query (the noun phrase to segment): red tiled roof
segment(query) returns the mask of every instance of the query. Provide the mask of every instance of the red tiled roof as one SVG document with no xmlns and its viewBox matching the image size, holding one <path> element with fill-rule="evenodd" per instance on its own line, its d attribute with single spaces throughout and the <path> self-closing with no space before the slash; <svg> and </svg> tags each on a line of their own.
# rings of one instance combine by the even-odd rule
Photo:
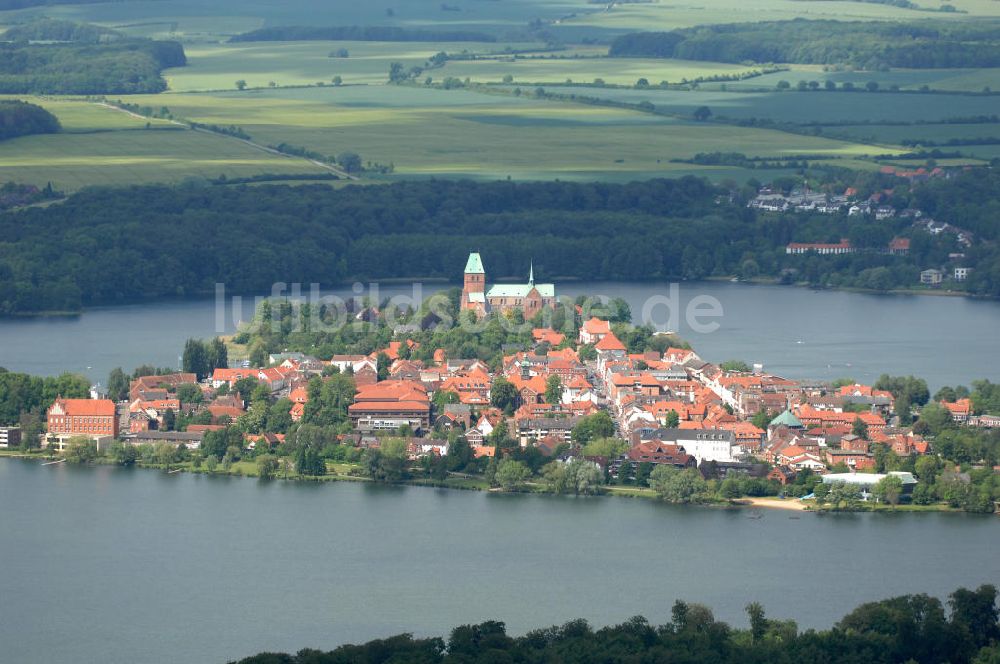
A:
<svg viewBox="0 0 1000 664">
<path fill-rule="evenodd" d="M 603 351 L 625 351 L 626 347 L 614 334 L 609 332 L 598 342 L 594 346 L 596 350 Z"/>
<path fill-rule="evenodd" d="M 52 408 L 59 404 L 68 416 L 114 416 L 116 412 L 114 402 L 108 399 L 100 399 L 96 400 L 88 399 L 57 399 L 53 404 Z"/>
<path fill-rule="evenodd" d="M 593 317 L 584 323 L 583 324 L 582 329 L 589 334 L 593 335 L 602 334 L 610 334 L 610 323 L 607 321 Z"/>
</svg>

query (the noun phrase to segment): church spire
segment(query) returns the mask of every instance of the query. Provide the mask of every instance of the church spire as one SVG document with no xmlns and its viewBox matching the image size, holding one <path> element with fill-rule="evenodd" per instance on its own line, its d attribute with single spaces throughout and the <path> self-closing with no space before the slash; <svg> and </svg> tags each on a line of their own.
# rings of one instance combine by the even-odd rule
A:
<svg viewBox="0 0 1000 664">
<path fill-rule="evenodd" d="M 533 264 L 533 259 L 530 263 L 529 274 L 529 279 L 528 281 L 529 285 L 534 285 Z"/>
</svg>

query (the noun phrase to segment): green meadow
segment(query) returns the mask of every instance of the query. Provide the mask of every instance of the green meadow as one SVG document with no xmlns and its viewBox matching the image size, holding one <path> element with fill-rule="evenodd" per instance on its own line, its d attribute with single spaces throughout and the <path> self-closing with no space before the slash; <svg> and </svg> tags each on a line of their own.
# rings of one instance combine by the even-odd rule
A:
<svg viewBox="0 0 1000 664">
<path fill-rule="evenodd" d="M 634 85 L 641 77 L 654 84 L 664 81 L 676 83 L 685 80 L 722 75 L 737 75 L 752 71 L 752 67 L 722 63 L 689 61 L 665 59 L 627 59 L 587 57 L 579 58 L 565 57 L 560 53 L 554 57 L 516 58 L 509 57 L 486 60 L 451 60 L 443 67 L 431 73 L 436 80 L 448 76 L 480 83 L 499 83 L 507 76 L 512 76 L 515 84 L 530 85 L 572 82 L 581 83 L 592 83 L 596 77 L 612 85 Z"/>
<path fill-rule="evenodd" d="M 423 66 L 430 57 L 439 52 L 460 53 L 464 51 L 479 53 L 492 53 L 509 46 L 513 48 L 531 47 L 531 44 L 462 43 L 374 42 L 266 42 L 222 44 L 194 44 L 186 47 L 189 66 L 168 70 L 166 76 L 171 90 L 177 92 L 234 89 L 236 80 L 244 80 L 249 87 L 313 85 L 319 83 L 330 84 L 334 76 L 340 76 L 344 84 L 381 84 L 386 82 L 391 62 L 400 62 L 406 67 Z M 348 57 L 330 57 L 331 52 L 347 48 Z"/>
<path fill-rule="evenodd" d="M 302 160 L 272 154 L 232 139 L 175 126 L 163 121 L 146 121 L 107 107 L 80 100 L 27 98 L 49 110 L 59 118 L 64 130 L 61 134 L 28 136 L 0 143 L 0 182 L 13 181 L 41 184 L 51 182 L 58 190 L 71 191 L 90 185 L 120 185 L 151 182 L 177 182 L 191 176 L 214 178 L 224 174 L 230 178 L 264 174 L 323 173 L 323 169 Z"/>
<path fill-rule="evenodd" d="M 741 92 L 716 90 L 630 89 L 577 86 L 548 88 L 549 92 L 567 95 L 574 94 L 635 104 L 649 102 L 663 112 L 689 116 L 700 106 L 708 106 L 714 115 L 743 120 L 753 118 L 800 124 L 817 123 L 896 122 L 938 121 L 953 118 L 996 114 L 1000 108 L 1000 98 L 990 95 L 969 95 L 922 93 L 796 91 Z"/>
<path fill-rule="evenodd" d="M 477 177 L 535 177 L 624 178 L 715 170 L 670 162 L 674 159 L 690 158 L 699 152 L 740 151 L 754 155 L 777 157 L 806 153 L 853 159 L 886 151 L 880 147 L 761 129 L 699 123 L 620 109 L 564 103 L 507 95 L 489 95 L 463 90 L 450 91 L 420 87 L 352 86 L 337 88 L 282 89 L 206 94 L 174 94 L 134 98 L 138 104 L 162 100 L 175 115 L 206 123 L 239 125 L 258 142 L 269 144 L 287 143 L 304 146 L 327 155 L 354 150 L 365 159 L 393 165 L 398 176 L 447 174 Z"/>
</svg>

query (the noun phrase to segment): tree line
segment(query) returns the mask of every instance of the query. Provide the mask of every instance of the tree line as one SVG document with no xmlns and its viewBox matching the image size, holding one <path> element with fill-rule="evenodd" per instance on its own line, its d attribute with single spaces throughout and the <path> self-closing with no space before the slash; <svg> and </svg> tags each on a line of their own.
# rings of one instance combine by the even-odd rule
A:
<svg viewBox="0 0 1000 664">
<path fill-rule="evenodd" d="M 373 41 L 396 42 L 496 42 L 496 37 L 487 33 L 464 30 L 445 30 L 415 29 L 387 26 L 328 26 L 324 27 L 302 26 L 277 26 L 258 29 L 230 37 L 230 42 L 289 41 Z"/>
<path fill-rule="evenodd" d="M 974 590 L 960 588 L 951 594 L 946 603 L 925 594 L 905 595 L 860 605 L 829 629 L 800 631 L 795 621 L 768 618 L 764 609 L 757 601 L 747 604 L 748 629 L 736 628 L 715 619 L 710 607 L 678 600 L 672 606 L 669 622 L 655 626 L 639 615 L 619 625 L 595 629 L 582 618 L 559 626 L 535 629 L 520 637 L 508 636 L 504 622 L 492 621 L 455 627 L 447 639 L 439 637 L 414 638 L 412 634 L 402 634 L 357 645 L 343 645 L 329 653 L 305 648 L 296 654 L 263 653 L 239 660 L 239 664 L 335 664 L 361 662 L 419 662 L 425 664 L 462 664 L 506 662 L 674 662 L 705 663 L 767 662 L 775 664 L 806 662 L 860 662 L 877 663 L 914 662 L 919 664 L 991 662 L 1000 657 L 997 588 L 985 584 Z"/>
<path fill-rule="evenodd" d="M 125 38 L 124 34 L 115 30 L 101 26 L 64 20 L 44 18 L 17 24 L 10 27 L 3 33 L 4 41 L 19 42 L 37 41 L 76 42 L 96 43 Z"/>
<path fill-rule="evenodd" d="M 442 278 L 458 282 L 470 248 L 482 249 L 491 278 L 522 276 L 533 258 L 539 279 L 697 279 L 713 276 L 771 276 L 829 286 L 863 286 L 881 290 L 915 284 L 918 270 L 943 263 L 957 250 L 953 236 L 912 232 L 908 220 L 896 218 L 876 224 L 843 215 L 767 215 L 746 209 L 739 196 L 728 202 L 733 191 L 694 177 L 623 184 L 600 183 L 427 181 L 397 183 L 383 187 L 271 186 L 143 186 L 87 189 L 56 206 L 0 213 L 0 315 L 47 310 L 76 310 L 88 305 L 210 293 L 220 281 L 232 293 L 265 293 L 276 282 L 334 285 L 349 279 Z M 983 170 L 926 185 L 910 195 L 938 218 L 950 220 L 986 239 L 996 239 L 995 213 L 1000 197 L 1000 175 Z M 975 269 L 965 287 L 978 294 L 1000 296 L 1000 252 L 992 241 L 967 248 L 965 262 Z M 871 252 L 837 256 L 785 255 L 785 244 L 794 241 L 838 241 L 843 236 Z M 879 252 L 895 233 L 913 234 L 910 256 L 889 256 Z"/>
<path fill-rule="evenodd" d="M 987 21 L 969 25 L 933 22 L 909 23 L 793 19 L 794 20 L 700 26 L 665 32 L 642 32 L 626 34 L 614 39 L 609 49 L 610 57 L 648 57 L 714 61 L 734 63 L 753 62 L 811 64 L 844 64 L 866 69 L 876 69 L 888 67 L 917 68 L 995 67 L 1000 65 L 1000 39 L 994 23 Z"/>
<path fill-rule="evenodd" d="M 14 43 L 0 43 L 0 93 L 13 94 L 95 94 L 116 93 L 129 94 L 162 92 L 167 86 L 160 74 L 164 68 L 185 66 L 186 59 L 182 45 L 174 41 L 156 41 L 141 39 L 126 39 L 107 43 L 66 42 L 41 44 L 20 42 Z"/>
<path fill-rule="evenodd" d="M 18 100 L 0 100 L 0 141 L 27 135 L 50 133 L 57 133 L 61 130 L 61 126 L 57 118 L 47 110 L 37 105 Z"/>
</svg>

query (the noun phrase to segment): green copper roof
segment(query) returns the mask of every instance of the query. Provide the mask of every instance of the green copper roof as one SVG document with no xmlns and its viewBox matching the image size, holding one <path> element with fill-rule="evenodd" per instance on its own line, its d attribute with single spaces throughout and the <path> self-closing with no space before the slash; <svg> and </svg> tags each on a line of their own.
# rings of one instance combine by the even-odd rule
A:
<svg viewBox="0 0 1000 664">
<path fill-rule="evenodd" d="M 773 426 L 784 425 L 791 428 L 803 428 L 803 424 L 791 411 L 786 409 L 786 410 L 770 422 L 769 426 Z"/>
<path fill-rule="evenodd" d="M 485 274 L 481 258 L 478 252 L 472 252 L 469 256 L 464 272 L 467 274 Z"/>
</svg>

